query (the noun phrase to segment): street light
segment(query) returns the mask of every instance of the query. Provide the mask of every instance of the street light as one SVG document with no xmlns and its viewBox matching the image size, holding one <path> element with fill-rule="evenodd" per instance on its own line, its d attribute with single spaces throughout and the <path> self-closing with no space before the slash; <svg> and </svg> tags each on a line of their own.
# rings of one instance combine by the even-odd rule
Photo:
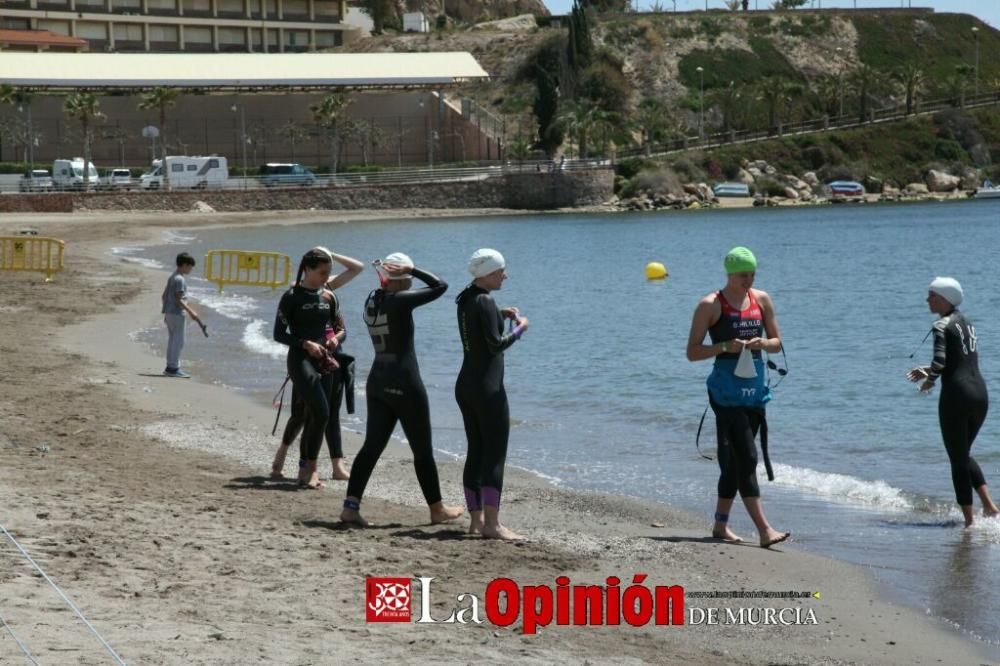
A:
<svg viewBox="0 0 1000 666">
<path fill-rule="evenodd" d="M 246 133 L 245 110 L 243 104 L 232 104 L 231 111 L 235 113 L 238 109 L 240 113 L 240 138 L 242 156 L 243 182 L 243 190 L 247 189 L 247 160 L 246 147 L 248 140 Z"/>
<path fill-rule="evenodd" d="M 32 123 L 31 103 L 18 105 L 18 112 L 26 112 L 27 130 L 27 161 L 29 165 L 28 170 L 33 169 L 34 165 L 33 149 L 35 141 Z"/>
<path fill-rule="evenodd" d="M 979 41 L 978 36 L 979 28 L 975 25 L 972 29 L 975 39 L 975 93 L 978 97 L 979 91 Z"/>
<path fill-rule="evenodd" d="M 838 104 L 839 110 L 838 119 L 843 117 L 844 113 L 843 104 L 843 64 L 838 61 Z M 839 60 L 843 51 L 843 47 L 836 47 L 836 52 Z"/>
<path fill-rule="evenodd" d="M 703 67 L 700 66 L 695 69 L 699 73 L 700 87 L 699 118 L 698 127 L 699 140 L 704 140 L 704 76 L 703 78 L 704 71 Z"/>
</svg>

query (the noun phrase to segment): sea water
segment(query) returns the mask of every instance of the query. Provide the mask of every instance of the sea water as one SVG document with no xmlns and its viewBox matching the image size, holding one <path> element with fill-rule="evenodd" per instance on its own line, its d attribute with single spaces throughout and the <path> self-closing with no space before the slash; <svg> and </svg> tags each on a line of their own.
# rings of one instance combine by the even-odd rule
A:
<svg viewBox="0 0 1000 666">
<path fill-rule="evenodd" d="M 172 266 L 174 254 L 185 249 L 200 259 L 212 248 L 279 251 L 297 258 L 317 243 L 365 261 L 400 250 L 451 285 L 445 296 L 415 312 L 417 354 L 431 403 L 436 449 L 463 455 L 464 433 L 452 390 L 462 359 L 453 297 L 469 282 L 465 260 L 479 246 L 503 251 L 511 278 L 495 296 L 499 305 L 516 305 L 531 321 L 530 331 L 506 353 L 506 382 L 513 424 L 508 463 L 537 471 L 561 485 L 629 495 L 671 504 L 704 514 L 707 531 L 714 505 L 718 466 L 698 456 L 694 436 L 707 401 L 704 382 L 712 362 L 689 363 L 684 350 L 697 300 L 726 283 L 721 258 L 735 244 L 751 247 L 759 261 L 755 286 L 772 294 L 790 369 L 767 411 L 776 480 L 770 484 L 758 469 L 767 513 L 775 528 L 792 531 L 796 546 L 866 566 L 890 593 L 987 641 L 1000 641 L 1000 520 L 981 521 L 970 533 L 962 530 L 937 421 L 937 393 L 922 396 L 904 377 L 910 366 L 930 364 L 930 340 L 909 357 L 934 322 L 925 302 L 928 283 L 937 275 L 955 276 L 963 284 L 967 300 L 961 307 L 977 328 L 982 373 L 994 395 L 1000 395 L 1000 295 L 996 285 L 1000 206 L 996 201 L 888 206 L 840 206 L 634 214 L 577 214 L 338 223 L 185 231 L 158 247 L 117 249 L 118 255 L 148 265 Z M 284 348 L 271 338 L 280 291 L 229 287 L 224 294 L 195 276 L 190 294 L 206 312 L 212 338 L 191 335 L 183 356 L 199 376 L 244 391 L 267 405 L 284 376 Z M 339 292 L 348 327 L 347 351 L 358 358 L 358 414 L 341 418 L 345 428 L 364 430 L 363 384 L 373 353 L 361 317 L 363 299 L 377 284 L 371 267 Z M 1000 496 L 1000 407 L 993 408 L 972 452 Z M 665 263 L 671 276 L 665 281 L 646 282 L 643 267 L 653 260 Z M 753 539 L 753 526 L 738 505 L 731 523 L 738 533 Z M 158 328 L 137 336 L 161 352 L 166 335 Z M 714 425 L 709 412 L 701 445 L 714 450 Z"/>
</svg>

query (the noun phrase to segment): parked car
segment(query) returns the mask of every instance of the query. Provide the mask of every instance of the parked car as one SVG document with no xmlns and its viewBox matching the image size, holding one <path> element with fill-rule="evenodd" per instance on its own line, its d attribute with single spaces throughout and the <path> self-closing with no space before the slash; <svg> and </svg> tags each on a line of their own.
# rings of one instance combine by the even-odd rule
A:
<svg viewBox="0 0 1000 666">
<path fill-rule="evenodd" d="M 105 179 L 104 184 L 107 189 L 122 189 L 129 190 L 138 184 L 133 181 L 130 170 L 126 168 L 115 168 L 109 172 Z"/>
<path fill-rule="evenodd" d="M 260 181 L 263 186 L 268 187 L 283 185 L 314 186 L 317 182 L 317 178 L 311 171 L 299 164 L 281 163 L 269 163 L 260 167 Z"/>
<path fill-rule="evenodd" d="M 44 169 L 37 169 L 25 174 L 19 181 L 19 191 L 24 192 L 46 192 L 54 190 L 53 180 L 48 171 Z"/>
</svg>

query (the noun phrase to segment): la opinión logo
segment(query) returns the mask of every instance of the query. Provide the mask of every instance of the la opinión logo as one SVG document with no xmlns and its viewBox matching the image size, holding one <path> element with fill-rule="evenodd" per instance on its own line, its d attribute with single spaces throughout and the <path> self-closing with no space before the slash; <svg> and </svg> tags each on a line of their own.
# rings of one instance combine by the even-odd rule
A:
<svg viewBox="0 0 1000 666">
<path fill-rule="evenodd" d="M 457 595 L 452 612 L 446 617 L 435 618 L 432 614 L 432 585 L 435 577 L 422 577 L 415 579 L 420 588 L 420 612 L 416 624 L 483 624 L 480 608 L 485 610 L 486 618 L 496 626 L 508 627 L 521 618 L 524 634 L 535 634 L 538 628 L 554 623 L 558 625 L 595 626 L 626 624 L 635 627 L 645 626 L 652 622 L 656 625 L 684 625 L 684 588 L 680 586 L 645 586 L 646 574 L 635 574 L 631 584 L 622 589 L 620 578 L 609 576 L 603 585 L 572 585 L 568 576 L 558 576 L 555 587 L 548 585 L 519 585 L 510 578 L 495 579 L 485 588 L 485 603 L 476 594 L 466 593 Z M 368 622 L 409 622 L 411 617 L 411 580 L 404 578 L 368 578 L 366 585 L 366 618 Z"/>
</svg>

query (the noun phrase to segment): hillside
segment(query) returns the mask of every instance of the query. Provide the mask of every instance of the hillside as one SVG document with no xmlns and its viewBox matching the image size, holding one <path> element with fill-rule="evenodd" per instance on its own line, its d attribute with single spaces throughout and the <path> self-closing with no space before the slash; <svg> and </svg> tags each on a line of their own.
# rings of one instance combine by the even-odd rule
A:
<svg viewBox="0 0 1000 666">
<path fill-rule="evenodd" d="M 350 45 L 356 52 L 470 50 L 493 77 L 492 82 L 460 90 L 507 119 L 509 144 L 526 143 L 551 154 L 562 152 L 594 156 L 644 144 L 697 135 L 701 115 L 706 133 L 766 130 L 776 135 L 784 125 L 823 118 L 866 119 L 878 109 L 920 110 L 921 101 L 946 99 L 959 107 L 978 87 L 980 91 L 1000 90 L 1000 33 L 970 15 L 891 9 L 878 11 L 697 12 L 681 14 L 596 14 L 588 10 L 583 20 L 589 38 L 583 47 L 576 46 L 581 30 L 573 18 L 539 18 L 540 27 L 506 31 L 473 26 L 454 27 L 427 35 L 386 35 Z M 831 160 L 816 166 L 817 150 L 793 160 L 814 169 L 865 162 L 866 171 L 904 182 L 915 181 L 931 162 L 960 163 L 986 169 L 1000 162 L 995 123 L 979 122 L 982 141 L 941 143 L 934 137 L 935 122 L 925 118 L 874 130 L 836 133 L 844 147 L 833 145 L 823 153 Z M 887 131 L 897 137 L 909 159 L 881 157 L 888 146 L 878 145 Z M 802 141 L 777 141 L 788 153 Z M 976 77 L 977 39 L 979 67 Z"/>
</svg>

